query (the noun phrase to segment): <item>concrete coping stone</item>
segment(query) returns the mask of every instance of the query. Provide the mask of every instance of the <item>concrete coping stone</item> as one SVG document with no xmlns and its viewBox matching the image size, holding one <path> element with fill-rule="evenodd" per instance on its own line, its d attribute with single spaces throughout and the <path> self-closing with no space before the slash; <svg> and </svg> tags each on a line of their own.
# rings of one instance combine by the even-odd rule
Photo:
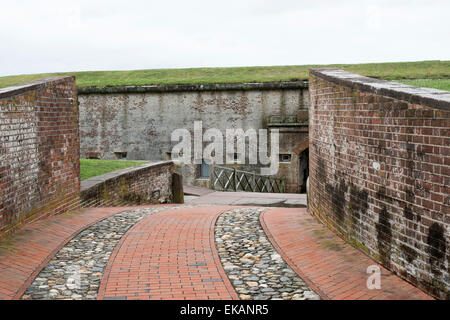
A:
<svg viewBox="0 0 450 320">
<path fill-rule="evenodd" d="M 314 68 L 310 70 L 310 74 L 317 77 L 333 83 L 354 89 L 400 100 L 413 104 L 424 105 L 433 108 L 445 110 L 450 110 L 450 92 L 448 91 L 429 88 L 417 87 L 409 85 L 371 78 L 352 73 L 336 68 Z"/>
<path fill-rule="evenodd" d="M 53 85 L 56 83 L 63 81 L 67 79 L 71 79 L 75 80 L 75 77 L 71 76 L 53 76 L 32 81 L 25 84 L 21 85 L 12 86 L 4 88 L 0 88 L 0 98 L 6 98 L 17 95 L 22 94 L 28 91 L 37 90 Z"/>
<path fill-rule="evenodd" d="M 97 176 L 81 181 L 80 191 L 82 192 L 105 182 L 119 177 L 124 175 L 135 174 L 139 173 L 140 171 L 145 170 L 149 168 L 154 169 L 170 165 L 173 165 L 173 161 L 162 161 L 160 162 L 147 163 L 141 165 L 118 170 L 101 175 Z"/>
<path fill-rule="evenodd" d="M 282 123 L 267 123 L 267 127 L 298 127 L 302 128 L 303 127 L 307 127 L 309 126 L 308 122 L 302 122 L 290 123 L 284 122 Z"/>
<path fill-rule="evenodd" d="M 126 86 L 87 87 L 78 88 L 78 94 L 90 94 L 94 93 L 101 94 L 124 93 L 152 93 L 174 92 L 197 91 L 222 91 L 233 90 L 237 91 L 242 90 L 246 91 L 251 90 L 266 90 L 289 89 L 308 89 L 308 80 L 303 80 L 301 81 L 288 81 L 266 82 L 234 83 L 202 84 L 181 84 L 159 85 Z"/>
</svg>

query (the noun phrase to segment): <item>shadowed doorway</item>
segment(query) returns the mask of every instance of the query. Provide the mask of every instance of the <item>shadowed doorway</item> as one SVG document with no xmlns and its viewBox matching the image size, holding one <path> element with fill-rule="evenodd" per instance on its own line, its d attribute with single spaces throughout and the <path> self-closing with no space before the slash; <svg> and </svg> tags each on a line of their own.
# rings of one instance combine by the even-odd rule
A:
<svg viewBox="0 0 450 320">
<path fill-rule="evenodd" d="M 299 178 L 298 182 L 299 186 L 299 192 L 302 193 L 306 193 L 306 182 L 309 175 L 309 150 L 307 147 L 299 156 Z"/>
</svg>

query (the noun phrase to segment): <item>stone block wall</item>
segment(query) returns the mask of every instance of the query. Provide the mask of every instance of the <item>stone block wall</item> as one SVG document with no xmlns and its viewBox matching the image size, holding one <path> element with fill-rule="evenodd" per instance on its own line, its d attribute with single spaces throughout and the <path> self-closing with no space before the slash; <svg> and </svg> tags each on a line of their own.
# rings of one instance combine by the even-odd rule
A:
<svg viewBox="0 0 450 320">
<path fill-rule="evenodd" d="M 0 226 L 0 235 L 5 235 L 24 223 L 40 217 L 64 212 L 73 206 L 77 202 L 80 184 L 79 175 L 79 130 L 78 123 L 79 117 L 75 83 L 73 77 L 53 77 L 29 83 L 25 85 L 0 89 Z"/>
<path fill-rule="evenodd" d="M 81 195 L 82 205 L 87 207 L 92 206 L 111 206 L 137 204 L 146 204 L 169 203 L 173 202 L 172 181 L 174 170 L 174 165 L 172 161 L 147 164 L 115 171 L 88 179 L 81 182 Z"/>
<path fill-rule="evenodd" d="M 176 143 L 171 143 L 171 134 L 175 129 L 184 128 L 188 129 L 193 139 L 194 121 L 203 121 L 203 132 L 210 128 L 217 128 L 225 135 L 225 130 L 241 128 L 245 131 L 251 128 L 258 129 L 268 128 L 268 123 L 277 123 L 279 127 L 286 123 L 290 125 L 301 122 L 307 127 L 307 118 L 308 98 L 307 83 L 300 81 L 289 82 L 183 85 L 165 85 L 94 88 L 83 88 L 79 89 L 80 116 L 81 156 L 87 158 L 113 159 L 122 157 L 131 160 L 141 160 L 160 161 L 169 160 L 172 148 Z M 184 183 L 192 185 L 201 183 L 199 165 L 188 165 L 183 168 Z M 288 176 L 290 192 L 297 192 L 298 173 Z M 292 153 L 292 171 L 294 171 L 298 161 L 296 146 L 292 145 L 285 153 Z M 239 166 L 242 170 L 259 171 L 259 166 L 255 168 Z M 297 133 L 298 139 L 307 135 L 307 129 Z"/>
<path fill-rule="evenodd" d="M 310 174 L 309 211 L 345 239 L 402 277 L 438 298 L 449 299 L 450 272 L 450 93 L 446 91 L 413 87 L 359 76 L 336 69 L 311 69 L 309 82 L 310 100 Z"/>
</svg>

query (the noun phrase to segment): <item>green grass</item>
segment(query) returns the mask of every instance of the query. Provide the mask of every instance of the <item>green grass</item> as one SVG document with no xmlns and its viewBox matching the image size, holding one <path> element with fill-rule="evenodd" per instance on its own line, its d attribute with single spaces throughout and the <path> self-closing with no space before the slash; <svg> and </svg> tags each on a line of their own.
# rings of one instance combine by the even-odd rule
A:
<svg viewBox="0 0 450 320">
<path fill-rule="evenodd" d="M 80 170 L 81 180 L 83 180 L 117 170 L 131 167 L 147 163 L 146 161 L 136 161 L 114 160 L 108 160 L 86 159 L 80 159 Z"/>
<path fill-rule="evenodd" d="M 129 85 L 166 84 L 194 84 L 217 83 L 258 82 L 299 80 L 308 79 L 308 69 L 315 67 L 337 67 L 348 71 L 367 76 L 390 80 L 413 79 L 450 79 L 450 61 L 420 61 L 415 62 L 380 63 L 360 64 L 312 65 L 252 67 L 212 68 L 168 69 L 157 69 L 122 71 L 98 71 L 54 73 L 23 75 L 0 77 L 0 88 L 14 85 L 23 84 L 33 80 L 49 76 L 62 75 L 72 75 L 76 77 L 77 87 L 95 86 L 99 87 Z"/>
<path fill-rule="evenodd" d="M 416 79 L 414 80 L 399 80 L 398 82 L 419 87 L 424 87 L 433 88 L 437 89 L 450 91 L 450 79 Z"/>
</svg>

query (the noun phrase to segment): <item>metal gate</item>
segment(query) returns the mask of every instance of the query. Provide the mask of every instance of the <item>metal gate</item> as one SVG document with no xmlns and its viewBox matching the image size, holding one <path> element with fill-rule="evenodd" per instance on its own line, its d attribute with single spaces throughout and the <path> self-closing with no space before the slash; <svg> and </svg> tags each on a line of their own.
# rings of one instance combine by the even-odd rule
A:
<svg viewBox="0 0 450 320">
<path fill-rule="evenodd" d="M 256 174 L 256 173 L 238 170 L 237 169 L 217 166 L 212 165 L 210 168 L 210 188 L 219 191 L 236 191 L 257 192 L 280 193 L 285 193 L 285 179 L 266 176 Z"/>
</svg>

